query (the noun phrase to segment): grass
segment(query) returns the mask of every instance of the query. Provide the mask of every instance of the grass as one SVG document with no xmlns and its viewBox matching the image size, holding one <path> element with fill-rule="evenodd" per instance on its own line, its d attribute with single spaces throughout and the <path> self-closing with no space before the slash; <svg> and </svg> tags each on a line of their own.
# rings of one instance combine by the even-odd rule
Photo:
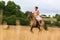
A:
<svg viewBox="0 0 60 40">
<path fill-rule="evenodd" d="M 57 19 L 55 18 L 44 18 L 44 20 L 49 21 L 57 21 Z"/>
<path fill-rule="evenodd" d="M 41 28 L 41 29 L 40 33 L 39 30 L 36 28 L 33 29 L 33 32 L 35 33 L 31 33 L 30 31 L 30 27 L 22 26 L 10 26 L 9 29 L 5 29 L 5 26 L 7 25 L 0 25 L 0 40 L 60 40 L 60 28 L 54 27 L 48 27 L 48 31 L 46 31 Z"/>
</svg>

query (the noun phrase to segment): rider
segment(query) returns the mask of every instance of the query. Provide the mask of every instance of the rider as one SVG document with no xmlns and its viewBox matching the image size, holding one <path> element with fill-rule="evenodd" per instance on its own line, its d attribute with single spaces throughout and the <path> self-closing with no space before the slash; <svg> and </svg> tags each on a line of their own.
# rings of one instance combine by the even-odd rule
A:
<svg viewBox="0 0 60 40">
<path fill-rule="evenodd" d="M 34 13 L 34 16 L 40 25 L 40 21 L 43 19 L 40 17 L 40 14 L 37 6 L 36 6 L 33 13 Z"/>
</svg>

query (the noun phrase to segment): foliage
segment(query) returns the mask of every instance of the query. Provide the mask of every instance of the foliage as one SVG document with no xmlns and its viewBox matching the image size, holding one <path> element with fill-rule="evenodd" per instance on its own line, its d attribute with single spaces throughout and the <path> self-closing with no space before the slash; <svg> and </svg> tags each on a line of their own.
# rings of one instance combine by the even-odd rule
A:
<svg viewBox="0 0 60 40">
<path fill-rule="evenodd" d="M 16 4 L 12 1 L 8 1 L 7 5 L 5 6 L 3 14 L 4 16 L 3 17 L 3 21 L 6 21 L 10 26 L 11 24 L 14 25 L 16 24 L 16 19 L 19 19 L 22 26 L 23 25 L 28 25 L 29 23 L 29 19 L 27 17 L 27 13 L 29 12 L 27 12 L 24 14 L 25 13 L 20 10 L 21 9 L 19 5 Z"/>
<path fill-rule="evenodd" d="M 20 24 L 23 25 L 29 25 L 30 21 L 29 23 L 29 19 L 25 18 L 21 18 L 20 20 Z"/>
<path fill-rule="evenodd" d="M 56 21 L 58 22 L 55 22 L 52 24 L 59 27 L 60 25 L 60 21 Z"/>
<path fill-rule="evenodd" d="M 58 22 L 59 20 L 60 22 L 60 15 L 58 14 L 55 15 L 55 16 Z"/>
<path fill-rule="evenodd" d="M 26 18 L 28 15 L 29 11 L 26 11 L 25 14 Z"/>
<path fill-rule="evenodd" d="M 3 21 L 7 22 L 8 25 L 15 25 L 16 23 L 16 17 L 17 16 L 13 15 L 9 17 L 4 17 Z"/>
<path fill-rule="evenodd" d="M 16 4 L 12 1 L 8 1 L 8 2 L 4 9 L 4 13 L 3 14 L 7 16 L 7 17 L 12 15 L 16 15 L 16 13 L 20 13 L 20 6 Z"/>
<path fill-rule="evenodd" d="M 5 2 L 4 1 L 0 1 L 0 9 L 3 9 L 5 6 Z"/>
<path fill-rule="evenodd" d="M 45 24 L 49 25 L 50 27 L 51 25 L 51 21 L 45 20 Z"/>
</svg>

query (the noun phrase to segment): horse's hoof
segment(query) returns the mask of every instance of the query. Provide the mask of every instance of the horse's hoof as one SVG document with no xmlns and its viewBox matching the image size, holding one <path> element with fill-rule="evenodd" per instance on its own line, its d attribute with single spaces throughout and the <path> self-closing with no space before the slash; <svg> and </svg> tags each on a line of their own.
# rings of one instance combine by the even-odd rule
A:
<svg viewBox="0 0 60 40">
<path fill-rule="evenodd" d="M 32 31 L 31 31 L 32 33 L 34 32 Z"/>
<path fill-rule="evenodd" d="M 44 29 L 47 31 L 48 31 L 48 29 Z"/>
</svg>

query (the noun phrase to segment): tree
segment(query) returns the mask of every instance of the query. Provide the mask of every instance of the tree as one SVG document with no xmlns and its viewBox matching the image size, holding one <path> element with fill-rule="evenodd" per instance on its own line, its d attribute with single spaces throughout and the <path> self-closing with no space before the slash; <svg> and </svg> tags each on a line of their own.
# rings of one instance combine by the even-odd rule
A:
<svg viewBox="0 0 60 40">
<path fill-rule="evenodd" d="M 47 17 L 50 18 L 50 15 Z"/>
<path fill-rule="evenodd" d="M 20 7 L 20 6 L 16 4 L 12 1 L 8 1 L 8 2 L 4 9 L 4 15 L 7 16 L 16 15 L 16 13 L 19 13 L 21 8 Z"/>
<path fill-rule="evenodd" d="M 58 14 L 56 14 L 55 17 L 57 20 L 58 21 L 60 21 L 60 15 Z"/>
<path fill-rule="evenodd" d="M 3 14 L 3 10 L 5 6 L 5 2 L 4 1 L 0 1 L 0 24 L 2 24 Z"/>
<path fill-rule="evenodd" d="M 21 9 L 19 5 L 15 4 L 13 1 L 9 1 L 8 1 L 6 6 L 5 4 L 3 15 L 4 15 L 3 20 L 5 21 L 9 24 L 16 23 L 14 22 L 15 20 L 13 19 L 17 18 L 15 19 L 19 19 L 19 17 L 21 17 L 23 13 L 23 12 L 19 10 Z M 14 16 L 13 17 L 13 15 L 14 15 Z M 7 20 L 8 21 L 6 21 L 6 20 Z M 14 21 L 13 22 L 13 20 L 14 20 Z"/>
<path fill-rule="evenodd" d="M 4 1 L 0 1 L 0 9 L 3 9 L 5 6 L 5 2 Z"/>
<path fill-rule="evenodd" d="M 43 14 L 42 13 L 41 17 L 46 18 L 47 16 Z"/>
<path fill-rule="evenodd" d="M 55 17 L 56 18 L 59 14 L 56 14 Z"/>
<path fill-rule="evenodd" d="M 29 11 L 27 11 L 26 10 L 25 15 L 28 16 Z"/>
<path fill-rule="evenodd" d="M 20 6 L 16 4 L 12 1 L 8 1 L 8 2 L 4 9 L 4 14 L 3 12 L 4 18 L 3 16 L 4 19 L 3 20 L 7 22 L 9 24 L 15 24 L 16 19 L 19 19 L 21 24 L 24 25 L 28 25 L 29 24 L 29 20 L 25 14 L 23 14 L 25 13 L 20 10 L 22 8 Z"/>
</svg>

